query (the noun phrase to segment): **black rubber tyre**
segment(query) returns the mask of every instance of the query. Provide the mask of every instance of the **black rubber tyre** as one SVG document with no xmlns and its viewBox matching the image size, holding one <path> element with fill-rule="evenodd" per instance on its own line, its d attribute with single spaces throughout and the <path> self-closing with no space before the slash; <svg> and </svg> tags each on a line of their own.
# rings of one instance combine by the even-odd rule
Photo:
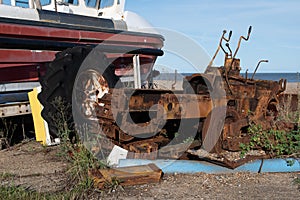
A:
<svg viewBox="0 0 300 200">
<path fill-rule="evenodd" d="M 50 134 L 51 136 L 55 137 L 59 136 L 58 132 L 59 126 L 58 128 L 56 119 L 58 111 L 57 107 L 53 103 L 57 97 L 61 97 L 63 101 L 67 107 L 65 115 L 67 118 L 68 126 L 70 130 L 74 130 L 74 126 L 72 114 L 72 96 L 73 88 L 77 73 L 84 70 L 82 65 L 87 65 L 87 68 L 95 70 L 100 73 L 104 77 L 108 84 L 109 88 L 113 88 L 119 79 L 114 75 L 114 67 L 108 63 L 106 56 L 101 52 L 90 47 L 75 47 L 66 50 L 57 54 L 55 60 L 49 64 L 48 63 L 46 74 L 40 78 L 40 82 L 42 87 L 42 90 L 38 97 L 39 100 L 44 107 L 42 111 L 42 116 L 48 123 Z"/>
</svg>

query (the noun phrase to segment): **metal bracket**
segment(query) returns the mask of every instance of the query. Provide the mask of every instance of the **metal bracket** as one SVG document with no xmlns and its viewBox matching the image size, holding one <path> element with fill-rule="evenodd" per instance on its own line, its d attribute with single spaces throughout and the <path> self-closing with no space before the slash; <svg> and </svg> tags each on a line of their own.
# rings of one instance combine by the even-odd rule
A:
<svg viewBox="0 0 300 200">
<path fill-rule="evenodd" d="M 31 110 L 29 102 L 18 102 L 14 103 L 6 104 L 1 104 L 0 107 L 0 117 L 8 117 L 20 115 L 31 114 Z"/>
<path fill-rule="evenodd" d="M 140 89 L 141 87 L 141 81 L 140 66 L 140 60 L 139 55 L 134 55 L 133 57 L 133 61 L 134 77 L 134 88 L 136 89 Z"/>
</svg>

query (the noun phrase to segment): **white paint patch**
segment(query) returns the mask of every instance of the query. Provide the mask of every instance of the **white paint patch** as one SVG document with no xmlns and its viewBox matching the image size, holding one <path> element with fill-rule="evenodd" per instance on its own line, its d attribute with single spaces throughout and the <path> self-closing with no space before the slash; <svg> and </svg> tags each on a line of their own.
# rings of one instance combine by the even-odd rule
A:
<svg viewBox="0 0 300 200">
<path fill-rule="evenodd" d="M 12 6 L 8 5 L 0 5 L 0 9 L 1 17 L 4 17 L 18 19 L 26 19 L 38 21 L 39 19 L 39 15 L 37 11 L 38 10 L 33 9 L 17 7 Z"/>
<path fill-rule="evenodd" d="M 119 162 L 119 160 L 124 159 L 126 159 L 128 152 L 128 151 L 116 145 L 115 145 L 112 150 L 107 159 L 107 162 L 109 166 L 118 166 Z"/>
</svg>

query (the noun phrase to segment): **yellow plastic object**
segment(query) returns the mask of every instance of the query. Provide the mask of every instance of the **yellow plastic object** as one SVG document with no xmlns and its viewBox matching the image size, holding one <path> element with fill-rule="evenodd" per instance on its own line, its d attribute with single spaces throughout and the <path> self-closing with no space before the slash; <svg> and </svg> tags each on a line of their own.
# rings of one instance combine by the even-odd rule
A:
<svg viewBox="0 0 300 200">
<path fill-rule="evenodd" d="M 48 127 L 47 122 L 45 122 L 41 115 L 42 108 L 43 108 L 38 99 L 37 96 L 41 89 L 39 86 L 38 88 L 34 88 L 33 91 L 28 93 L 31 109 L 33 118 L 34 126 L 35 129 L 36 141 L 40 142 L 44 145 L 49 145 L 51 144 Z"/>
</svg>

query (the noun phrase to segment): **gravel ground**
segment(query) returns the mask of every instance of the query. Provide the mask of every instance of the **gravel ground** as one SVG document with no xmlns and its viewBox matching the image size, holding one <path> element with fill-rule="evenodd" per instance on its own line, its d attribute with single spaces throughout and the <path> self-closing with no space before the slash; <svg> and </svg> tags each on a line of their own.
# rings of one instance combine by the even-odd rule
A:
<svg viewBox="0 0 300 200">
<path fill-rule="evenodd" d="M 300 190 L 294 181 L 298 176 L 300 179 L 300 173 L 264 173 L 260 174 L 256 173 L 212 174 L 198 173 L 196 174 L 168 174 L 164 175 L 160 183 L 141 185 L 135 186 L 119 187 L 101 192 L 94 191 L 87 199 L 299 199 L 300 195 Z M 1 184 L 6 184 L 11 180 L 14 184 L 24 186 L 40 192 L 49 192 L 62 191 L 67 182 L 65 171 L 68 165 L 57 156 L 59 146 L 43 148 L 38 142 L 31 141 L 27 143 L 16 146 L 8 150 L 0 151 L 0 173 L 5 176 L 0 177 Z"/>
<path fill-rule="evenodd" d="M 121 189 L 113 190 L 100 196 L 104 199 L 299 199 L 300 195 L 299 189 L 293 181 L 298 175 L 295 173 L 263 173 L 265 174 L 249 173 L 221 174 L 216 175 L 199 173 L 197 174 L 188 174 L 166 175 L 159 184 L 155 184 L 127 187 L 122 191 Z"/>
<path fill-rule="evenodd" d="M 20 185 L 33 190 L 40 192 L 53 192 L 61 190 L 64 188 L 66 180 L 65 172 L 67 168 L 67 163 L 61 160 L 61 158 L 57 156 L 58 151 L 58 147 L 48 147 L 46 148 L 34 141 L 30 141 L 22 144 L 17 145 L 8 149 L 0 151 L 0 175 L 1 184 L 8 184 L 12 183 L 15 185 Z"/>
</svg>

